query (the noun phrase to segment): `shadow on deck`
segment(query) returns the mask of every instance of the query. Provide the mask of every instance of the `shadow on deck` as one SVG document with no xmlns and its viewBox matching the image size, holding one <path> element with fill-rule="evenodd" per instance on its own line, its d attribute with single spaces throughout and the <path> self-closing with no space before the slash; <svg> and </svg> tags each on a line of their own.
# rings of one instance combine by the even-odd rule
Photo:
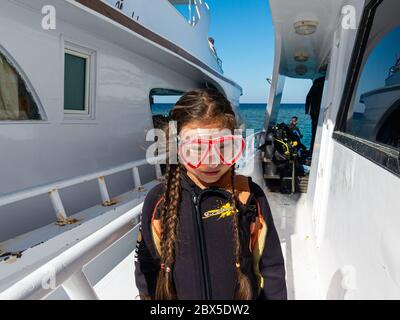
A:
<svg viewBox="0 0 400 320">
<path fill-rule="evenodd" d="M 275 226 L 279 235 L 285 260 L 287 286 L 288 292 L 288 299 L 292 300 L 295 299 L 294 280 L 293 268 L 292 251 L 293 250 L 292 246 L 291 237 L 295 232 L 295 227 L 296 209 L 297 203 L 301 195 L 297 193 L 288 195 L 289 194 L 283 194 L 266 190 L 266 195 L 272 211 Z"/>
</svg>

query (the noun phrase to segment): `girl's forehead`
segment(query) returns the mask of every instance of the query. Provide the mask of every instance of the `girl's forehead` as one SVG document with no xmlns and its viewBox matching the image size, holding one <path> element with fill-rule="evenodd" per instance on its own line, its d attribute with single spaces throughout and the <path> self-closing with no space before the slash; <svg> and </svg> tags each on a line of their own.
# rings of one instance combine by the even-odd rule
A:
<svg viewBox="0 0 400 320">
<path fill-rule="evenodd" d="M 210 129 L 219 130 L 226 129 L 226 122 L 221 119 L 215 119 L 210 121 L 210 119 L 204 120 L 206 119 L 201 119 L 197 120 L 191 121 L 190 122 L 186 124 L 182 127 L 182 131 L 186 129 L 199 129 L 197 128 L 206 129 Z"/>
<path fill-rule="evenodd" d="M 221 121 L 204 121 L 198 120 L 200 121 L 193 121 L 187 124 L 182 127 L 179 134 L 182 137 L 193 136 L 205 136 L 209 135 L 213 136 L 220 135 L 227 135 L 232 134 L 231 130 L 225 126 L 227 125 Z"/>
<path fill-rule="evenodd" d="M 186 128 L 182 129 L 179 135 L 182 138 L 191 138 L 198 137 L 211 138 L 218 137 L 226 135 L 232 135 L 232 133 L 230 129 L 226 128 L 207 128 L 203 127 L 201 128 Z"/>
</svg>

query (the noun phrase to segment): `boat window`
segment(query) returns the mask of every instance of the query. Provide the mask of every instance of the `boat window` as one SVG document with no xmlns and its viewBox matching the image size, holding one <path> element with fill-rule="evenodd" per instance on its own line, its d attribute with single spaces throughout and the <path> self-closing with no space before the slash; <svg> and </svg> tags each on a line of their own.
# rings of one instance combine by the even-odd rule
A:
<svg viewBox="0 0 400 320">
<path fill-rule="evenodd" d="M 64 113 L 67 115 L 90 116 L 91 112 L 92 90 L 92 65 L 93 55 L 91 52 L 69 47 L 65 49 L 64 56 Z"/>
<path fill-rule="evenodd" d="M 154 128 L 164 128 L 164 125 L 168 123 L 168 116 L 169 112 L 182 95 L 183 93 L 182 91 L 167 89 L 152 89 L 150 93 L 150 104 L 152 115 L 153 120 Z"/>
<path fill-rule="evenodd" d="M 6 56 L 0 52 L 0 121 L 9 120 L 41 120 L 41 116 L 38 108 L 33 98 L 31 93 L 27 88 L 27 86 L 21 75 L 17 70 L 14 64 L 7 60 Z"/>
<path fill-rule="evenodd" d="M 185 19 L 186 19 L 189 24 L 194 25 L 196 24 L 198 19 L 198 15 L 196 6 L 194 2 L 194 0 L 168 0 Z"/>
<path fill-rule="evenodd" d="M 385 144 L 392 146 L 396 148 L 400 148 L 400 104 L 398 103 L 397 105 L 393 106 L 382 123 L 379 127 L 377 134 L 376 140 Z"/>
<path fill-rule="evenodd" d="M 178 90 L 165 89 L 161 88 L 155 88 L 150 91 L 150 105 L 153 123 L 153 127 L 156 129 L 166 130 L 170 121 L 168 116 L 170 111 L 179 99 L 183 94 L 183 92 Z M 156 135 L 154 138 L 158 145 L 157 150 L 157 154 L 162 154 L 166 152 L 165 147 L 165 143 Z M 160 167 L 163 174 L 165 174 L 166 166 L 161 163 Z"/>
<path fill-rule="evenodd" d="M 353 95 L 350 101 L 345 126 L 345 132 L 371 141 L 389 146 L 396 149 L 400 148 L 400 124 L 399 120 L 400 110 L 400 17 L 393 9 L 398 5 L 396 0 L 389 0 L 381 3 L 375 10 L 374 18 L 360 66 L 360 71 L 354 86 Z"/>
</svg>

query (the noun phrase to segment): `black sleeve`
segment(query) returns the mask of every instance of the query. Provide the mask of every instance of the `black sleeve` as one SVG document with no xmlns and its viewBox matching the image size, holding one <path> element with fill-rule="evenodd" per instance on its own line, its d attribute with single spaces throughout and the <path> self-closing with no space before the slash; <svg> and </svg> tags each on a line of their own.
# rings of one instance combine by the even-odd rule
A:
<svg viewBox="0 0 400 320">
<path fill-rule="evenodd" d="M 303 136 L 299 128 L 297 126 L 297 131 L 299 136 L 300 136 L 301 139 Z"/>
<path fill-rule="evenodd" d="M 157 255 L 152 238 L 151 227 L 151 220 L 153 211 L 157 202 L 160 198 L 160 187 L 158 186 L 149 191 L 144 201 L 141 217 L 141 223 L 136 245 L 134 256 L 135 276 L 135 280 L 139 293 L 140 297 L 142 300 L 146 297 L 151 297 L 151 299 L 155 299 L 155 292 L 160 263 L 160 259 Z"/>
<path fill-rule="evenodd" d="M 262 276 L 263 276 L 264 282 L 263 288 L 258 299 L 261 300 L 287 300 L 287 292 L 285 276 L 286 275 L 283 255 L 278 234 L 275 227 L 269 204 L 263 191 L 259 186 L 254 183 L 255 187 L 255 194 L 256 198 L 259 203 L 263 218 L 267 226 L 267 231 L 265 243 L 259 263 L 259 269 Z"/>
<path fill-rule="evenodd" d="M 312 96 L 312 90 L 310 90 L 306 97 L 305 108 L 305 114 L 310 114 L 310 109 L 312 101 L 311 94 Z"/>
</svg>

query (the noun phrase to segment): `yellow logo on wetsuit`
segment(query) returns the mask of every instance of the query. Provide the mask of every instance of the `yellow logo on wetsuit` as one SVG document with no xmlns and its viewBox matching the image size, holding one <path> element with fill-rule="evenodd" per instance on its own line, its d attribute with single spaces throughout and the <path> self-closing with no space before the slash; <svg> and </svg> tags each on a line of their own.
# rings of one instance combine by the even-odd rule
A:
<svg viewBox="0 0 400 320">
<path fill-rule="evenodd" d="M 233 214 L 234 209 L 230 202 L 227 202 L 227 203 L 220 206 L 219 208 L 207 211 L 204 213 L 202 218 L 205 219 L 215 216 L 219 216 L 218 220 L 229 216 Z M 236 207 L 235 209 L 235 213 L 237 213 L 239 211 Z"/>
</svg>

